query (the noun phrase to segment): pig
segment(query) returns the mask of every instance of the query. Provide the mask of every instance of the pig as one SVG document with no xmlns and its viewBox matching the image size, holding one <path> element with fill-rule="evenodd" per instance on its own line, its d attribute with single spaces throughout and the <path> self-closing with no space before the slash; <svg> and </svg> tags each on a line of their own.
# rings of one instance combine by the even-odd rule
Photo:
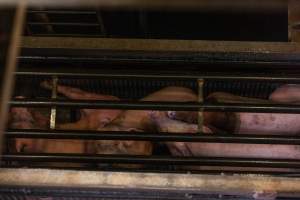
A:
<svg viewBox="0 0 300 200">
<path fill-rule="evenodd" d="M 58 124 L 57 129 L 68 130 L 96 130 L 99 128 L 103 127 L 109 123 L 113 120 L 123 111 L 115 109 L 108 110 L 106 109 L 81 109 L 80 112 L 81 116 L 79 120 L 75 123 Z M 118 102 L 119 98 L 109 95 L 97 94 L 91 93 L 75 88 L 61 85 L 57 85 L 57 92 L 62 94 L 71 99 L 84 100 L 114 100 Z M 52 85 L 49 81 L 45 81 L 41 83 L 41 87 L 48 89 L 52 89 Z"/>
<path fill-rule="evenodd" d="M 17 153 L 86 153 L 86 145 L 84 141 L 77 140 L 73 140 L 41 139 L 17 138 L 10 141 L 10 145 L 9 151 Z M 9 128 L 14 129 L 47 129 L 49 120 L 44 116 L 36 111 L 32 111 L 28 108 L 16 107 L 10 108 L 9 119 Z M 72 166 L 82 166 L 82 164 L 68 164 L 52 163 L 48 163 L 48 166 L 65 166 L 63 167 Z M 43 163 L 34 164 L 36 165 L 40 165 Z M 19 96 L 18 98 L 25 98 Z"/>
<path fill-rule="evenodd" d="M 58 129 L 87 130 L 110 131 L 141 131 L 135 128 L 127 127 L 122 127 L 118 125 L 108 125 L 111 121 L 117 117 L 122 111 L 118 110 L 94 109 L 81 109 L 81 119 L 74 123 L 62 124 L 58 124 Z M 152 155 L 152 143 L 144 141 L 131 141 L 109 140 L 100 140 L 96 141 L 90 140 L 86 142 L 86 151 L 92 154 L 113 154 L 126 155 Z M 72 99 L 97 100 L 119 100 L 119 98 L 113 96 L 89 93 L 79 89 L 66 86 L 58 85 L 57 87 L 57 91 Z M 52 86 L 49 82 L 45 81 L 41 83 L 41 87 L 48 89 L 52 89 Z M 124 167 L 131 167 L 136 165 L 117 165 Z M 103 163 L 98 165 L 103 166 Z"/>
<path fill-rule="evenodd" d="M 47 126 L 48 122 L 48 120 L 40 114 L 41 113 L 35 112 L 33 113 L 29 108 L 19 107 L 14 107 L 10 109 L 9 116 L 9 123 L 8 121 L 9 126 L 8 127 L 12 129 L 43 129 Z M 9 141 L 13 144 L 10 145 L 10 150 L 14 152 L 22 152 L 28 149 L 29 148 L 34 146 L 34 140 L 32 139 L 17 138 Z M 26 98 L 22 96 L 18 96 L 14 98 L 21 99 Z"/>
<path fill-rule="evenodd" d="M 265 113 L 229 112 L 203 112 L 203 120 L 205 125 L 210 125 L 229 133 L 236 134 L 253 134 L 276 135 L 296 135 L 300 133 L 300 114 L 274 113 Z M 266 104 L 271 102 L 267 100 L 258 99 L 241 97 L 234 95 L 222 92 L 215 92 L 208 96 L 206 100 L 211 102 L 228 103 L 240 103 L 245 102 L 262 103 Z M 173 112 L 168 112 L 168 116 L 173 119 L 184 120 L 195 124 L 198 119 L 198 112 Z"/>
<path fill-rule="evenodd" d="M 150 131 L 154 130 L 152 121 L 149 116 L 149 110 L 128 110 L 121 113 L 118 117 L 105 127 L 97 129 L 100 131 L 133 131 L 137 133 L 145 131 Z M 191 89 L 180 87 L 166 87 L 145 97 L 140 100 L 143 101 L 178 101 L 194 101 L 198 98 Z M 152 146 L 151 142 L 147 141 L 110 141 L 112 143 L 116 143 L 121 146 L 122 151 L 116 148 L 115 151 L 118 153 L 126 152 L 126 154 L 137 155 L 152 155 Z M 109 141 L 98 141 L 92 145 L 88 146 L 95 146 L 95 151 L 101 154 L 104 150 L 103 145 L 105 146 Z M 160 112 L 165 113 L 164 110 Z M 116 144 L 112 145 L 116 147 Z"/>
<path fill-rule="evenodd" d="M 185 156 L 192 157 L 190 156 L 201 157 L 212 157 L 235 158 L 250 158 L 273 159 L 300 159 L 300 145 L 283 145 L 261 144 L 250 144 L 228 143 L 216 143 L 194 142 L 166 142 L 167 145 L 172 155 L 177 156 Z M 183 122 L 176 120 L 170 119 L 167 114 L 154 111 L 149 114 L 151 118 L 156 125 L 157 131 L 161 132 L 170 133 L 184 133 L 188 134 L 197 133 L 198 129 L 196 125 Z M 198 170 L 239 171 L 273 171 L 278 171 L 293 172 L 298 170 L 290 169 L 271 168 L 237 167 L 216 167 L 201 166 L 191 167 L 189 165 L 188 169 Z M 203 132 L 207 134 L 211 134 L 214 132 L 208 127 L 204 126 Z"/>
<path fill-rule="evenodd" d="M 85 146 L 83 142 L 78 140 L 57 140 L 53 139 L 49 140 L 43 139 L 35 139 L 17 138 L 15 146 L 17 152 L 36 153 L 84 153 Z M 10 121 L 9 128 L 16 129 L 46 129 L 42 125 L 48 124 L 47 119 L 43 119 L 47 121 L 42 122 L 41 123 L 42 119 L 36 120 L 33 115 L 40 116 L 42 114 L 32 114 L 28 108 L 12 108 L 10 114 Z"/>
<path fill-rule="evenodd" d="M 123 112 L 114 120 L 109 124 L 102 128 L 97 129 L 103 131 L 133 131 L 137 133 L 145 131 L 152 131 L 155 129 L 152 121 L 149 115 L 150 110 L 128 110 Z M 147 141 L 92 141 L 88 146 L 92 148 L 96 153 L 100 154 L 107 153 L 136 155 L 151 155 L 153 150 L 153 146 L 151 142 Z M 180 87 L 166 87 L 143 98 L 139 101 L 173 101 L 177 102 L 192 101 L 197 101 L 197 96 L 191 89 Z M 161 111 L 162 114 L 167 112 Z M 107 148 L 108 147 L 115 147 L 117 148 Z M 138 165 L 132 165 L 136 167 Z"/>
</svg>

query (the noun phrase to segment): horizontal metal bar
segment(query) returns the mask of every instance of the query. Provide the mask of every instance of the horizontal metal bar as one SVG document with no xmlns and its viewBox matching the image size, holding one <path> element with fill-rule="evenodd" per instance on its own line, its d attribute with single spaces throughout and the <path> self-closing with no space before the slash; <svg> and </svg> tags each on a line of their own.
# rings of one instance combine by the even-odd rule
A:
<svg viewBox="0 0 300 200">
<path fill-rule="evenodd" d="M 96 14 L 96 11 L 83 11 L 79 10 L 75 11 L 65 10 L 28 10 L 27 13 L 38 13 L 53 14 L 64 14 L 62 15 L 69 14 Z"/>
<path fill-rule="evenodd" d="M 165 173 L 172 174 L 196 174 L 217 175 L 221 175 L 219 174 L 226 175 L 224 174 L 229 175 L 237 174 L 235 171 L 225 170 L 221 168 L 217 169 L 213 169 L 209 170 L 205 169 L 164 169 L 162 170 L 155 167 L 148 166 L 144 168 L 126 168 L 118 166 L 114 166 L 116 167 L 104 168 L 100 170 L 103 172 L 107 171 L 112 172 L 119 172 L 142 173 L 152 173 L 167 174 Z M 262 171 L 258 173 L 261 175 L 271 175 L 274 177 L 291 177 L 295 178 L 296 177 L 300 178 L 300 172 L 298 172 L 298 170 L 294 172 L 288 172 L 283 169 L 282 171 L 277 171 L 278 169 L 275 171 Z M 95 167 L 90 168 L 86 166 L 65 166 L 67 167 L 59 166 L 51 166 L 51 169 L 66 170 L 82 170 L 87 171 L 91 170 L 94 171 Z M 240 170 L 239 169 L 238 174 L 243 175 L 246 175 L 253 174 L 256 172 L 250 171 L 246 171 L 246 169 L 244 170 Z M 17 169 L 20 167 L 14 166 L 5 166 L 4 163 L 1 167 L 0 165 L 0 170 L 8 167 L 11 169 Z M 49 169 L 49 165 L 48 167 L 46 162 L 45 165 L 43 165 L 39 164 L 39 169 Z M 26 166 L 27 169 L 36 169 L 36 167 L 34 166 Z"/>
<path fill-rule="evenodd" d="M 254 75 L 249 74 L 245 75 L 234 75 L 233 73 L 229 74 L 225 73 L 222 75 L 218 75 L 201 74 L 197 75 L 197 73 L 185 73 L 187 74 L 172 72 L 174 73 L 166 73 L 162 72 L 161 74 L 154 74 L 150 72 L 148 73 L 144 72 L 138 73 L 132 73 L 119 70 L 103 72 L 103 69 L 101 72 L 97 70 L 87 69 L 83 72 L 79 70 L 73 68 L 71 73 L 68 69 L 62 70 L 51 70 L 47 71 L 40 67 L 38 72 L 33 69 L 20 67 L 19 71 L 15 72 L 15 75 L 20 76 L 48 76 L 71 77 L 90 77 L 107 78 L 130 79 L 134 78 L 139 79 L 183 79 L 181 80 L 190 79 L 196 80 L 199 79 L 211 80 L 234 81 L 264 81 L 273 82 L 300 83 L 300 76 L 295 75 L 279 76 L 275 74 L 270 75 L 258 75 L 252 74 Z"/>
<path fill-rule="evenodd" d="M 270 55 L 272 54 L 276 55 L 284 54 L 285 56 L 298 55 L 300 54 L 300 44 L 291 42 L 259 42 L 237 41 L 218 41 L 196 40 L 178 40 L 156 39 L 146 39 L 110 38 L 76 38 L 68 37 L 70 38 L 58 37 L 35 37 L 27 36 L 23 38 L 22 48 L 37 48 L 41 49 L 45 48 L 68 49 L 90 49 L 122 51 L 146 51 L 162 53 L 163 52 L 170 52 L 174 53 L 178 52 L 199 53 L 203 52 L 210 53 L 226 53 L 227 56 L 230 53 L 245 53 L 248 57 L 252 55 L 256 56 L 260 54 Z"/>
<path fill-rule="evenodd" d="M 33 36 L 40 37 L 95 37 L 95 36 L 99 37 L 103 37 L 104 35 L 100 33 L 89 33 L 83 34 L 75 33 L 71 34 L 73 33 L 32 33 Z"/>
<path fill-rule="evenodd" d="M 221 135 L 194 134 L 180 133 L 175 134 L 169 133 L 134 133 L 122 131 L 108 131 L 104 132 L 100 131 L 78 131 L 56 130 L 7 130 L 4 135 L 8 138 L 28 138 L 61 139 L 69 139 L 92 140 L 126 140 L 149 141 L 170 141 L 193 142 L 223 143 L 240 143 L 263 144 L 277 144 L 296 145 L 300 145 L 300 136 L 286 136 L 280 135 L 276 136 L 264 135 L 229 135 L 231 134 Z"/>
<path fill-rule="evenodd" d="M 156 101 L 158 102 L 142 101 L 113 101 L 91 100 L 88 101 L 84 100 L 59 100 L 51 99 L 45 100 L 19 99 L 15 99 L 9 102 L 10 106 L 19 107 L 52 107 L 54 106 L 59 107 L 94 108 L 116 109 L 137 110 L 156 110 L 179 111 L 197 111 L 202 108 L 205 111 L 233 112 L 250 112 L 273 113 L 300 113 L 300 105 L 272 104 L 262 104 L 240 103 L 208 103 L 186 102 L 164 102 Z"/>
<path fill-rule="evenodd" d="M 53 25 L 60 26 L 99 26 L 99 24 L 97 23 L 78 23 L 72 22 L 74 23 L 68 22 L 27 22 L 28 25 L 35 26 Z"/>
<path fill-rule="evenodd" d="M 170 0 L 166 1 L 162 0 L 104 0 L 101 1 L 97 0 L 69 0 L 65 1 L 59 0 L 27 0 L 29 6 L 43 6 L 56 8 L 59 7 L 63 8 L 78 7 L 86 7 L 97 6 L 103 8 L 116 8 L 135 9 L 139 8 L 148 9 L 184 9 L 210 11 L 225 11 L 229 10 L 231 12 L 235 11 L 240 12 L 242 9 L 244 12 L 249 11 L 256 12 L 260 11 L 267 12 L 277 12 L 282 10 L 286 4 L 286 0 L 245 0 L 241 1 L 229 0 L 223 1 L 225 0 L 187 0 L 183 1 L 179 0 Z M 20 0 L 1 0 L 0 5 L 5 6 L 9 6 L 16 5 Z"/>
<path fill-rule="evenodd" d="M 133 164 L 139 164 L 162 165 L 189 165 L 212 166 L 220 166 L 255 167 L 285 168 L 300 168 L 300 160 L 276 159 L 257 159 L 235 158 L 229 158 L 207 157 L 174 157 L 152 156 L 136 156 L 114 155 L 96 155 L 74 154 L 3 154 L 3 161 L 20 161 L 43 162 L 63 162 L 86 163 L 110 163 Z"/>
<path fill-rule="evenodd" d="M 223 41 L 183 40 L 146 39 L 116 39 L 108 38 L 76 37 L 24 37 L 22 45 L 22 52 L 21 61 L 36 60 L 40 59 L 44 57 L 48 60 L 71 61 L 79 61 L 83 60 L 88 61 L 123 61 L 150 63 L 162 63 L 167 64 L 174 63 L 187 64 L 214 63 L 212 64 L 224 63 L 231 64 L 230 67 L 234 64 L 241 69 L 260 69 L 255 71 L 261 71 L 267 69 L 278 69 L 278 65 L 284 65 L 290 67 L 298 68 L 300 64 L 300 44 L 289 42 L 239 42 Z M 201 69 L 203 66 L 199 66 Z M 226 69 L 230 68 L 226 66 Z"/>
</svg>

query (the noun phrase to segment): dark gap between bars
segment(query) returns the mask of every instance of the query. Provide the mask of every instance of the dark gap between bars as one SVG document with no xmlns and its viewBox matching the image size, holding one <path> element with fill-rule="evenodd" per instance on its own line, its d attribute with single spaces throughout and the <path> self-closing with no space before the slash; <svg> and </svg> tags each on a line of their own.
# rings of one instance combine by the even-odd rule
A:
<svg viewBox="0 0 300 200">
<path fill-rule="evenodd" d="M 213 166 L 225 166 L 248 167 L 257 167 L 280 168 L 300 168 L 300 160 L 293 159 L 270 159 L 248 158 L 231 158 L 209 157 L 178 157 L 156 156 L 138 156 L 116 155 L 106 155 L 74 154 L 2 154 L 2 161 L 20 161 L 43 162 L 61 162 L 84 163 L 93 163 L 97 162 L 102 163 L 134 164 L 148 164 L 153 165 L 157 164 L 162 165 L 162 164 L 169 165 L 184 165 Z"/>
<path fill-rule="evenodd" d="M 300 105 L 282 104 L 268 103 L 270 104 L 248 103 L 210 103 L 184 102 L 180 102 L 140 101 L 113 101 L 91 100 L 88 101 L 84 100 L 40 100 L 28 99 L 24 100 L 18 99 L 14 99 L 9 102 L 10 106 L 17 107 L 62 107 L 91 108 L 98 108 L 138 110 L 154 110 L 177 111 L 199 111 L 200 109 L 204 111 L 235 112 L 250 112 L 273 113 L 300 113 Z"/>
<path fill-rule="evenodd" d="M 8 138 L 23 138 L 46 139 L 69 139 L 92 140 L 125 140 L 148 141 L 169 141 L 192 142 L 221 143 L 234 143 L 257 144 L 277 144 L 296 145 L 300 145 L 300 136 L 288 136 L 278 135 L 274 136 L 268 135 L 251 135 L 247 134 L 243 135 L 239 135 L 221 134 L 214 135 L 200 134 L 192 134 L 180 133 L 174 134 L 170 133 L 154 133 L 144 132 L 139 134 L 122 131 L 80 131 L 58 130 L 22 130 L 24 129 L 16 130 L 10 129 L 5 132 L 5 136 Z"/>
</svg>

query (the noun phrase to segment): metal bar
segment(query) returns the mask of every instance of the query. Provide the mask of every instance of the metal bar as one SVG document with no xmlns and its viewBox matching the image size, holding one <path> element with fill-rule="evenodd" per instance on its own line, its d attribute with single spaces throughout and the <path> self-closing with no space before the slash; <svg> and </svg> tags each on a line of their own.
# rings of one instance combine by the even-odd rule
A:
<svg viewBox="0 0 300 200">
<path fill-rule="evenodd" d="M 103 18 L 101 12 L 98 10 L 95 12 L 97 20 L 99 24 L 101 32 L 101 34 L 105 37 L 107 36 L 107 32 L 106 27 L 105 27 Z"/>
<path fill-rule="evenodd" d="M 138 16 L 139 26 L 141 31 L 145 38 L 149 37 L 148 36 L 148 28 L 147 15 L 146 11 L 142 10 L 138 12 Z"/>
<path fill-rule="evenodd" d="M 212 68 L 215 64 L 222 63 L 236 64 L 229 66 L 241 69 L 257 69 L 261 70 L 282 68 L 283 65 L 296 68 L 300 65 L 300 43 L 266 42 L 240 42 L 218 41 L 182 40 L 132 39 L 93 38 L 77 38 L 71 37 L 67 38 L 59 37 L 26 37 L 23 42 L 23 50 L 21 59 L 37 59 L 45 57 L 49 60 L 53 59 L 64 61 L 76 60 L 101 61 L 125 61 L 151 63 L 165 63 L 169 64 L 173 62 L 185 64 L 206 63 L 213 63 Z M 226 69 L 230 68 L 227 65 Z"/>
<path fill-rule="evenodd" d="M 15 100 L 10 101 L 10 105 L 16 107 L 50 107 L 54 106 L 61 107 L 91 108 L 101 108 L 118 109 L 141 110 L 158 110 L 191 111 L 197 111 L 202 108 L 205 111 L 234 112 L 250 112 L 273 113 L 300 113 L 300 105 L 274 104 L 273 103 L 267 104 L 236 103 L 214 103 L 216 104 L 209 103 L 185 102 L 168 102 L 132 101 L 111 101 L 91 100 L 89 101 L 81 100 L 33 100 L 13 99 Z"/>
<path fill-rule="evenodd" d="M 39 37 L 86 37 L 99 36 L 103 36 L 98 34 L 93 33 L 89 34 L 79 34 L 75 33 L 73 34 L 69 33 L 63 34 L 65 33 L 34 33 L 34 36 Z M 104 34 L 103 37 L 105 36 Z"/>
<path fill-rule="evenodd" d="M 96 13 L 95 11 L 82 11 L 78 10 L 74 11 L 66 10 L 29 10 L 26 12 L 30 14 L 33 13 L 38 13 L 53 14 L 76 14 L 74 15 L 81 14 L 88 14 L 92 15 Z"/>
<path fill-rule="evenodd" d="M 257 159 L 235 158 L 229 158 L 207 157 L 174 157 L 152 156 L 137 156 L 115 155 L 96 155 L 74 154 L 3 154 L 3 161 L 19 161 L 42 162 L 63 162 L 86 163 L 111 163 L 134 164 L 139 164 L 162 165 L 188 165 L 211 166 L 224 166 L 247 167 L 258 167 L 281 168 L 300 168 L 300 160 L 292 159 L 294 160 L 282 159 Z"/>
<path fill-rule="evenodd" d="M 151 173 L 132 173 L 116 172 L 90 171 L 62 170 L 36 169 L 9 169 L 5 168 L 0 170 L 0 184 L 3 186 L 22 186 L 23 190 L 28 191 L 24 187 L 36 186 L 43 187 L 43 186 L 59 188 L 92 188 L 100 190 L 113 188 L 126 190 L 130 189 L 137 190 L 151 191 L 155 194 L 158 191 L 186 193 L 199 194 L 203 193 L 216 194 L 235 194 L 251 196 L 262 191 L 278 193 L 279 196 L 285 196 L 289 194 L 299 195 L 300 191 L 300 178 L 292 178 L 256 175 L 208 175 L 186 174 L 173 174 Z"/>
<path fill-rule="evenodd" d="M 275 136 L 267 135 L 259 135 L 259 133 L 249 135 L 245 134 L 239 135 L 232 135 L 228 134 L 224 135 L 195 134 L 179 133 L 174 134 L 170 133 L 151 133 L 147 132 L 143 133 L 136 133 L 117 131 L 88 131 L 46 130 L 7 130 L 4 135 L 8 138 L 32 138 L 55 139 L 69 139 L 92 140 L 126 140 L 149 141 L 169 141 L 192 142 L 221 143 L 225 143 L 266 144 L 277 144 L 296 145 L 300 145 L 300 136 L 273 135 Z"/>
<path fill-rule="evenodd" d="M 159 52 L 163 52 L 167 51 L 176 53 L 177 52 L 187 52 L 191 53 L 194 52 L 201 53 L 199 52 L 227 53 L 234 52 L 247 53 L 248 57 L 252 53 L 256 55 L 260 53 L 263 54 L 278 54 L 282 53 L 291 54 L 300 54 L 300 43 L 274 42 L 259 42 L 237 41 L 216 41 L 194 40 L 176 40 L 154 39 L 126 39 L 104 38 L 76 38 L 68 37 L 70 38 L 56 37 L 32 37 L 28 36 L 23 38 L 22 48 L 48 48 L 81 49 L 91 49 L 114 50 L 121 50 L 123 51 L 128 50 Z"/>
<path fill-rule="evenodd" d="M 288 0 L 288 24 L 289 40 L 293 42 L 300 42 L 300 33 L 299 29 L 300 17 L 299 8 L 300 10 L 300 5 L 299 1 L 295 0 Z"/>
<path fill-rule="evenodd" d="M 198 101 L 199 103 L 203 103 L 204 101 L 204 92 L 203 94 L 204 86 L 204 80 L 202 79 L 198 79 Z M 203 132 L 203 124 L 204 120 L 203 109 L 199 109 L 198 114 L 198 131 L 199 133 Z"/>
<path fill-rule="evenodd" d="M 64 26 L 99 26 L 99 24 L 95 23 L 83 23 L 67 22 L 27 22 L 28 25 L 33 26 L 40 26 L 49 25 Z"/>
<path fill-rule="evenodd" d="M 56 125 L 56 118 L 57 110 L 55 106 L 51 108 L 50 121 L 50 129 L 55 129 Z M 58 79 L 57 77 L 53 77 L 52 80 L 52 95 L 51 97 L 54 101 L 57 97 L 57 87 Z"/>
<path fill-rule="evenodd" d="M 1 159 L 2 146 L 4 142 L 3 139 L 3 131 L 5 128 L 7 120 L 7 114 L 9 110 L 8 102 L 11 97 L 14 86 L 14 78 L 13 73 L 16 69 L 17 65 L 17 57 L 20 52 L 20 45 L 22 32 L 25 19 L 26 15 L 26 4 L 27 0 L 19 2 L 16 8 L 15 13 L 13 25 L 11 32 L 10 43 L 8 48 L 8 52 L 6 56 L 6 63 L 5 70 L 1 73 L 3 73 L 1 89 L 0 100 L 0 157 Z"/>
<path fill-rule="evenodd" d="M 209 81 L 219 80 L 226 81 L 263 81 L 270 82 L 293 83 L 300 83 L 300 75 L 287 73 L 283 76 L 284 75 L 272 74 L 255 74 L 249 73 L 245 75 L 238 74 L 232 73 L 222 73 L 224 74 L 216 73 L 206 74 L 194 72 L 180 72 L 175 70 L 171 72 L 169 70 L 168 72 L 162 71 L 158 74 L 152 71 L 145 70 L 138 73 L 133 71 L 131 72 L 128 68 L 125 72 L 125 70 L 109 70 L 101 69 L 101 71 L 98 70 L 88 69 L 86 67 L 84 72 L 81 68 L 72 67 L 72 71 L 68 69 L 62 67 L 58 68 L 51 68 L 43 67 L 39 66 L 38 68 L 30 67 L 24 67 L 20 66 L 19 70 L 15 72 L 15 75 L 20 76 L 47 76 L 70 77 L 87 77 L 85 78 L 93 77 L 98 78 L 121 79 L 162 79 L 191 80 L 203 79 Z M 73 61 L 77 59 L 74 57 Z M 52 58 L 47 58 L 50 60 Z"/>
<path fill-rule="evenodd" d="M 229 170 L 225 170 L 221 168 L 217 167 L 214 169 L 192 169 L 194 170 L 188 169 L 170 169 L 162 170 L 148 166 L 145 168 L 128 168 L 116 167 L 118 166 L 111 168 L 104 168 L 100 170 L 103 172 L 107 171 L 111 172 L 115 172 L 114 173 L 122 171 L 122 172 L 139 173 L 152 173 L 167 174 L 165 173 L 172 174 L 193 174 L 218 175 L 222 174 L 223 175 L 232 175 L 237 173 Z M 274 177 L 287 177 L 300 178 L 300 171 L 296 170 L 290 173 L 288 169 L 287 168 L 287 172 L 284 168 L 282 171 L 265 171 L 259 172 L 259 175 L 271 175 Z M 94 170 L 94 168 L 88 168 L 85 166 L 74 166 L 67 167 L 51 166 L 51 169 L 57 169 L 66 171 L 67 170 L 79 170 L 83 171 Z M 239 170 L 238 174 L 241 175 L 246 175 L 253 174 L 256 172 L 245 169 L 246 170 Z M 39 169 L 50 169 L 48 168 L 46 163 L 46 165 L 39 165 Z M 32 166 L 26 166 L 26 169 L 36 169 L 36 167 Z M 0 170 L 7 168 L 4 166 L 0 166 Z M 10 169 L 16 169 L 19 167 L 11 167 L 10 165 Z"/>
<path fill-rule="evenodd" d="M 110 8 L 120 8 L 131 9 L 135 8 L 152 9 L 182 9 L 202 10 L 209 11 L 223 11 L 230 10 L 231 12 L 236 11 L 240 12 L 242 9 L 244 12 L 249 11 L 255 12 L 259 11 L 270 12 L 275 12 L 282 9 L 282 7 L 286 5 L 286 0 L 245 0 L 241 1 L 229 0 L 200 0 L 202 1 L 194 0 L 187 0 L 183 1 L 179 0 L 171 0 L 167 1 L 161 0 L 101 0 L 103 1 L 95 0 L 90 0 L 86 1 L 78 0 L 70 0 L 66 1 L 56 0 L 28 0 L 30 6 L 38 6 L 55 7 L 53 8 L 62 7 L 83 7 L 98 6 Z M 0 5 L 9 6 L 14 5 L 21 0 L 1 0 Z"/>
</svg>

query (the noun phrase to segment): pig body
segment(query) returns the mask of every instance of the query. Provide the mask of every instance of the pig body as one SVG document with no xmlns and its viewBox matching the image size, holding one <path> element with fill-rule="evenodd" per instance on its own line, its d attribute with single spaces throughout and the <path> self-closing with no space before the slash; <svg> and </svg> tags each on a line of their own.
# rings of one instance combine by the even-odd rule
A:
<svg viewBox="0 0 300 200">
<path fill-rule="evenodd" d="M 149 114 L 152 111 L 146 110 L 127 110 L 120 114 L 113 122 L 102 128 L 99 128 L 99 130 L 106 131 L 135 131 L 138 135 L 138 132 L 147 131 L 154 131 L 154 125 Z M 151 155 L 153 150 L 152 143 L 148 141 L 98 141 L 92 145 L 96 147 L 96 153 L 102 153 L 107 151 L 103 147 L 110 143 L 114 146 L 116 146 L 119 148 L 114 148 L 114 152 L 117 152 L 118 154 L 141 155 Z M 193 92 L 193 91 L 187 88 L 177 87 L 166 87 L 145 97 L 140 101 L 173 101 L 178 102 L 190 101 L 194 101 L 198 98 Z M 160 113 L 166 113 L 161 111 Z"/>
<path fill-rule="evenodd" d="M 9 150 L 12 152 L 21 153 L 30 153 L 28 154 L 35 153 L 86 153 L 86 147 L 84 141 L 77 140 L 73 140 L 39 139 L 16 138 L 10 141 L 10 146 Z M 36 111 L 32 111 L 28 108 L 17 107 L 10 109 L 9 118 L 9 128 L 14 129 L 48 129 L 48 119 L 40 113 Z M 82 166 L 82 164 L 75 164 L 47 163 L 48 166 Z M 44 164 L 42 163 L 28 163 L 31 165 L 39 166 Z M 23 97 L 15 97 L 18 98 L 25 98 Z"/>
<path fill-rule="evenodd" d="M 226 112 L 203 112 L 204 119 L 203 120 L 205 125 L 210 125 L 225 131 L 229 133 L 238 134 L 252 134 L 275 135 L 296 135 L 300 133 L 300 114 L 272 113 L 256 113 L 238 112 L 234 113 Z M 230 94 L 221 92 L 216 92 L 208 96 L 207 101 L 223 103 L 241 103 L 245 102 L 262 103 L 268 104 L 272 102 L 265 100 L 257 99 L 240 97 L 235 95 Z M 198 112 L 184 112 L 180 111 L 178 112 L 169 112 L 169 117 L 173 119 L 181 120 L 193 123 L 196 123 L 198 119 Z M 275 100 L 275 97 L 272 99 Z"/>
<path fill-rule="evenodd" d="M 283 145 L 261 144 L 250 144 L 228 143 L 216 143 L 194 142 L 166 142 L 172 154 L 178 156 L 188 156 L 207 157 L 242 158 L 251 158 L 274 159 L 300 159 L 300 145 Z M 156 125 L 158 130 L 162 132 L 173 132 L 177 131 L 183 133 L 197 133 L 197 127 L 195 125 L 169 119 L 166 115 L 161 114 L 157 112 L 152 112 L 150 115 Z M 209 128 L 205 127 L 204 130 L 205 133 L 210 133 L 212 132 Z"/>
<path fill-rule="evenodd" d="M 208 113 L 207 115 L 208 121 L 214 125 L 218 126 L 219 125 L 224 126 L 228 129 L 232 129 L 231 132 L 238 134 L 253 134 L 276 135 L 296 135 L 300 133 L 300 114 L 273 113 L 254 113 L 238 112 L 236 113 Z M 257 99 L 240 97 L 233 95 L 225 93 L 214 93 L 208 97 L 208 100 L 219 102 L 234 103 L 250 102 L 257 103 L 263 103 L 267 104 L 272 102 L 265 100 Z M 214 119 L 219 119 L 226 118 L 222 123 L 214 122 Z"/>
<path fill-rule="evenodd" d="M 15 141 L 15 148 L 16 152 L 35 153 L 85 153 L 85 146 L 83 141 L 77 140 L 64 140 L 48 139 L 50 140 L 42 139 L 38 139 L 17 138 Z M 10 119 L 9 128 L 16 129 L 48 129 L 42 125 L 49 124 L 45 121 L 49 121 L 45 118 L 42 118 L 41 114 L 33 114 L 40 117 L 37 121 L 28 108 L 12 108 L 10 114 Z M 41 121 L 45 122 L 40 123 Z"/>
</svg>

